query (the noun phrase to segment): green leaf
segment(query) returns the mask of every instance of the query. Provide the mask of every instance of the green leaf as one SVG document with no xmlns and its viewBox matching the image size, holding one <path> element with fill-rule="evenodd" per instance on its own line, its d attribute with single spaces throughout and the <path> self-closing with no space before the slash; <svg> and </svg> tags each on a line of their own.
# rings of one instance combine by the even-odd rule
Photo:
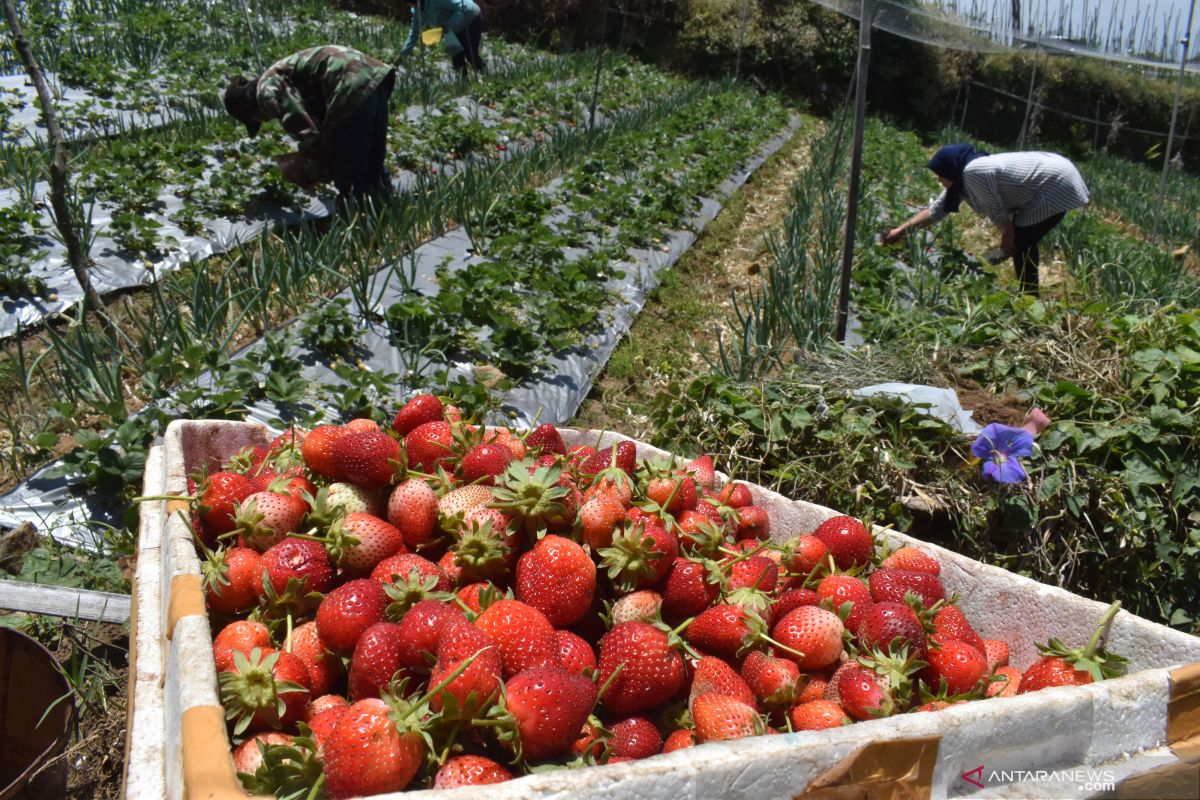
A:
<svg viewBox="0 0 1200 800">
<path fill-rule="evenodd" d="M 1123 478 L 1130 487 L 1135 488 L 1145 485 L 1164 485 L 1167 481 L 1166 477 L 1154 466 L 1146 462 L 1142 455 L 1138 453 L 1134 453 L 1127 456 L 1124 460 Z"/>
<path fill-rule="evenodd" d="M 1066 380 L 1058 380 L 1055 384 L 1056 391 L 1061 395 L 1066 395 L 1081 399 L 1091 399 L 1093 395 L 1089 391 L 1070 381 Z"/>
</svg>

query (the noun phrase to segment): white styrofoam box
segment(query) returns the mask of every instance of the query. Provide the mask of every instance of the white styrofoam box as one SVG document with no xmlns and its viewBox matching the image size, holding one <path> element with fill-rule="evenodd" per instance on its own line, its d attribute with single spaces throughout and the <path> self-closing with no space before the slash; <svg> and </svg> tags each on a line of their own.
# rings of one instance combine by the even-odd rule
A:
<svg viewBox="0 0 1200 800">
<path fill-rule="evenodd" d="M 1028 773 L 1119 764 L 1128 772 L 1130 754 L 1159 753 L 1167 758 L 1167 712 L 1172 667 L 1200 661 L 1200 639 L 1121 611 L 1111 624 L 1107 648 L 1131 659 L 1127 676 L 1082 687 L 1061 688 L 958 705 L 935 713 L 906 714 L 827 731 L 793 733 L 703 745 L 636 762 L 587 769 L 540 773 L 499 785 L 455 790 L 452 797 L 497 800 L 537 798 L 762 798 L 798 796 L 836 764 L 869 743 L 937 739 L 937 759 L 929 789 L 932 796 L 1027 797 L 1053 788 L 1020 778 Z M 128 757 L 127 797 L 237 796 L 227 738 L 213 715 L 219 712 L 209 626 L 198 581 L 199 566 L 188 525 L 178 514 L 166 515 L 165 507 L 143 511 L 142 541 L 137 580 L 138 662 L 136 696 L 163 709 L 158 749 L 147 727 L 149 716 L 135 713 Z M 894 544 L 916 546 L 940 560 L 945 588 L 961 596 L 960 604 L 982 637 L 1006 639 L 1012 647 L 1012 664 L 1022 669 L 1038 658 L 1034 644 L 1053 635 L 1075 646 L 1086 642 L 1107 605 L 978 562 L 896 532 L 876 528 L 875 535 Z M 157 491 L 150 471 L 161 469 L 161 485 L 169 494 L 184 494 L 187 474 L 205 463 L 212 467 L 244 446 L 266 443 L 271 433 L 255 424 L 181 421 L 168 427 L 161 460 L 153 458 L 147 468 L 147 495 Z M 769 509 L 772 539 L 782 540 L 811 531 L 838 512 L 751 486 L 755 501 Z M 608 445 L 627 438 L 616 434 L 562 429 L 566 444 Z M 1017 776 L 979 788 L 960 776 L 982 765 L 991 774 Z M 638 442 L 639 458 L 668 456 L 665 452 Z M 402 793 L 421 798 L 449 797 L 443 790 Z M 203 714 L 208 727 L 189 726 L 184 719 Z M 152 569 L 155 547 L 160 555 L 160 570 Z M 152 668 L 165 660 L 165 676 Z M 158 597 L 158 609 L 144 607 Z"/>
</svg>

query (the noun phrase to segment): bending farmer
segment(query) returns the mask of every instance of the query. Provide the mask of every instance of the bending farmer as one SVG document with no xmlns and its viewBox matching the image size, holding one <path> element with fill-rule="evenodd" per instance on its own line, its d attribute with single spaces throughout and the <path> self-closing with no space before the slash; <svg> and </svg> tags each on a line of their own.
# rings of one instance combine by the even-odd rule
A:
<svg viewBox="0 0 1200 800">
<path fill-rule="evenodd" d="M 1024 152 L 990 155 L 967 144 L 942 146 L 926 164 L 937 176 L 944 189 L 940 196 L 902 225 L 889 231 L 882 240 L 888 244 L 898 242 L 912 229 L 927 226 L 958 210 L 962 199 L 1001 229 L 1001 247 L 1005 254 L 1012 257 L 1015 271 L 1023 292 L 1037 295 L 1038 289 L 1039 241 L 1061 221 L 1067 211 L 1083 206 L 1089 201 L 1089 193 L 1079 172 L 1069 160 L 1059 155 L 1042 152 Z"/>
<path fill-rule="evenodd" d="M 485 72 L 486 66 L 480 55 L 483 21 L 481 9 L 471 0 L 416 0 L 412 12 L 412 26 L 408 37 L 401 51 L 401 56 L 406 56 L 413 50 L 423 31 L 439 28 L 443 31 L 441 42 L 443 50 L 452 57 L 453 66 L 461 75 L 465 75 L 468 62 L 478 73 Z"/>
<path fill-rule="evenodd" d="M 251 136 L 256 135 L 263 122 L 277 118 L 285 130 L 300 143 L 294 158 L 283 157 L 280 163 L 288 179 L 306 186 L 332 179 L 342 198 L 361 199 L 365 194 L 387 194 L 392 188 L 384 166 L 388 124 L 388 103 L 395 81 L 395 69 L 352 48 L 330 45 L 305 49 L 277 62 L 256 78 L 238 77 L 229 84 L 223 97 L 227 112 L 244 124 Z"/>
</svg>

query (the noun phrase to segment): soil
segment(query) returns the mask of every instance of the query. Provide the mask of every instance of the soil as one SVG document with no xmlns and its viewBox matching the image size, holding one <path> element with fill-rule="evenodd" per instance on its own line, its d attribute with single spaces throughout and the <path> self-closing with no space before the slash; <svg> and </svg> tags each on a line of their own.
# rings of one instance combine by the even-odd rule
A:
<svg viewBox="0 0 1200 800">
<path fill-rule="evenodd" d="M 85 660 L 96 669 L 91 673 L 95 680 L 85 680 L 73 698 L 76 702 L 76 721 L 71 737 L 63 754 L 46 766 L 51 768 L 65 760 L 68 772 L 67 796 L 73 800 L 118 800 L 122 793 L 125 743 L 129 639 L 123 626 L 100 623 L 79 623 L 79 627 L 69 624 L 62 625 L 63 635 L 51 650 L 70 675 L 75 674 L 74 667 Z M 90 698 L 90 702 L 82 701 L 83 696 Z"/>
<path fill-rule="evenodd" d="M 1009 395 L 999 396 L 976 388 L 954 387 L 961 405 L 972 413 L 972 419 L 980 425 L 984 425 L 995 422 L 1015 427 L 1022 424 L 1029 409 L 1029 402 Z"/>
</svg>

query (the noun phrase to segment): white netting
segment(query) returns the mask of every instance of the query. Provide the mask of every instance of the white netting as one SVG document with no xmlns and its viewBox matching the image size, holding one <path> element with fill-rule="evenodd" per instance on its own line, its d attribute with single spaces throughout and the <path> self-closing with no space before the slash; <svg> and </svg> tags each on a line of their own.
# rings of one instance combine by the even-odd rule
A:
<svg viewBox="0 0 1200 800">
<path fill-rule="evenodd" d="M 937 47 L 974 52 L 1036 51 L 1101 59 L 1107 61 L 1177 71 L 1187 28 L 1187 16 L 1171 12 L 1158 21 L 1148 14 L 1127 25 L 1115 10 L 1103 31 L 1097 15 L 1082 23 L 1080 29 L 1061 17 L 1039 12 L 1040 6 L 1034 7 L 1029 19 L 1038 21 L 1024 24 L 1019 32 L 1013 31 L 1011 11 L 1006 3 L 984 9 L 975 4 L 964 14 L 955 11 L 953 3 L 904 3 L 891 0 L 877 0 L 873 28 L 911 40 Z M 812 0 L 819 5 L 857 20 L 861 13 L 861 0 Z M 1184 68 L 1189 73 L 1200 74 L 1200 63 L 1193 58 Z"/>
</svg>

